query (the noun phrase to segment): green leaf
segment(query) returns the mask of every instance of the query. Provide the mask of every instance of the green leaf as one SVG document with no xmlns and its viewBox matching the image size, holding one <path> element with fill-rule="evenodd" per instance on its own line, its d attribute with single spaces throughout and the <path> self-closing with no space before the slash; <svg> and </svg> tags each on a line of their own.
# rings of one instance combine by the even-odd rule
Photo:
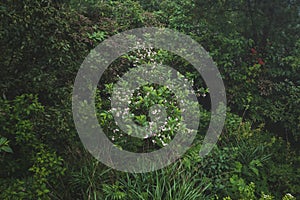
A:
<svg viewBox="0 0 300 200">
<path fill-rule="evenodd" d="M 9 153 L 13 153 L 12 149 L 8 146 L 3 146 L 5 147 L 1 147 L 1 151 L 3 151 Z"/>
</svg>

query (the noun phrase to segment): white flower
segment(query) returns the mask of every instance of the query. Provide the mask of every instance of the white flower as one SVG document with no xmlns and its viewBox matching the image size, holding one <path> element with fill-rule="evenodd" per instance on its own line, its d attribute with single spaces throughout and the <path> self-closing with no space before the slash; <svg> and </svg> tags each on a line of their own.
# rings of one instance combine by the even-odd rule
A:
<svg viewBox="0 0 300 200">
<path fill-rule="evenodd" d="M 163 146 L 166 146 L 168 144 L 166 143 L 165 143 L 162 139 L 161 141 Z"/>
<path fill-rule="evenodd" d="M 289 193 L 287 193 L 286 196 L 293 198 L 295 197 Z"/>
</svg>

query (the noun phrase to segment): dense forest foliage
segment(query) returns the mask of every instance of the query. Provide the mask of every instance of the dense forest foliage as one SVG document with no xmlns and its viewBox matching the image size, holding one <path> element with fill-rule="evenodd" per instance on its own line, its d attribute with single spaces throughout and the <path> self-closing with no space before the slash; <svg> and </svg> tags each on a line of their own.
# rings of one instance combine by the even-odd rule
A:
<svg viewBox="0 0 300 200">
<path fill-rule="evenodd" d="M 300 2 L 296 0 L 148 0 L 1 0 L 0 5 L 0 149 L 0 199 L 121 199 L 167 200 L 218 199 L 282 199 L 286 200 L 300 198 L 300 64 Z M 160 49 L 145 49 L 143 53 L 179 71 L 188 78 L 199 97 L 198 101 L 201 106 L 201 124 L 196 138 L 191 147 L 182 158 L 165 168 L 150 173 L 126 173 L 109 168 L 97 160 L 83 147 L 74 125 L 72 113 L 72 89 L 76 75 L 83 61 L 90 51 L 107 38 L 121 32 L 139 27 L 166 27 L 190 36 L 205 48 L 218 66 L 225 84 L 228 103 L 226 120 L 222 135 L 212 151 L 204 158 L 199 158 L 199 152 L 210 118 L 210 101 L 209 90 L 200 75 L 196 73 L 190 63 L 171 53 Z M 143 62 L 132 52 L 117 59 L 106 71 L 99 82 L 96 105 L 98 120 L 109 138 L 121 148 L 135 152 L 144 152 L 159 149 L 169 142 L 167 134 L 174 134 L 171 127 L 164 137 L 152 140 L 135 138 L 119 132 L 110 111 L 110 97 L 112 88 L 118 77 L 133 67 L 135 62 Z M 137 123 L 142 125 L 148 121 L 144 111 L 156 101 L 167 99 L 173 109 L 177 109 L 167 88 L 154 85 L 146 85 L 140 88 L 140 96 L 132 99 L 140 107 L 132 108 Z M 169 118 L 176 118 L 176 113 Z"/>
</svg>

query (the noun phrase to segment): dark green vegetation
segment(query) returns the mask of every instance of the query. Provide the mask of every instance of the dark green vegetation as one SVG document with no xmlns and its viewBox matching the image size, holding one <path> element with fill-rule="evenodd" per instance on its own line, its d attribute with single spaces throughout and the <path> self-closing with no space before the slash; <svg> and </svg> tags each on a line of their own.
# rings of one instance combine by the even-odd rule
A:
<svg viewBox="0 0 300 200">
<path fill-rule="evenodd" d="M 150 199 L 186 200 L 197 199 L 291 199 L 300 198 L 300 158 L 299 151 L 300 129 L 300 9 L 299 1 L 291 0 L 258 1 L 250 0 L 228 0 L 218 1 L 196 0 L 111 1 L 81 0 L 1 0 L 0 5 L 0 175 L 0 199 Z M 90 50 L 106 38 L 122 31 L 144 26 L 168 27 L 189 35 L 201 44 L 211 55 L 217 64 L 225 82 L 228 99 L 228 114 L 222 136 L 212 152 L 205 159 L 200 159 L 198 154 L 209 119 L 209 93 L 200 77 L 194 73 L 190 64 L 167 52 L 159 50 L 154 58 L 178 70 L 192 81 L 203 105 L 199 135 L 186 155 L 167 168 L 150 173 L 140 174 L 130 174 L 112 170 L 98 162 L 83 148 L 74 126 L 71 109 L 72 86 L 78 69 Z M 115 144 L 132 151 L 139 152 L 161 148 L 160 138 L 155 142 L 135 139 L 128 136 L 121 137 L 117 131 L 109 107 L 109 96 L 113 82 L 138 60 L 132 53 L 115 61 L 101 80 L 97 104 L 99 121 L 110 138 L 115 138 Z M 132 108 L 138 124 L 146 123 L 147 117 L 143 111 L 153 104 L 152 99 L 159 101 L 164 97 L 168 100 L 171 94 L 166 88 L 148 85 L 141 88 L 141 98 L 133 97 L 140 107 Z M 176 110 L 176 103 L 170 102 L 170 107 Z M 172 129 L 165 134 L 173 134 Z"/>
</svg>

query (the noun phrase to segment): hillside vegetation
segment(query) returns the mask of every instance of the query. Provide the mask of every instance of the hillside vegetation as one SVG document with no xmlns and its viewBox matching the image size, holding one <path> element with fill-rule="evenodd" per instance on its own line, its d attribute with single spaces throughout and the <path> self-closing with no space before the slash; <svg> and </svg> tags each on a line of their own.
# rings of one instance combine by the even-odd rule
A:
<svg viewBox="0 0 300 200">
<path fill-rule="evenodd" d="M 136 200 L 134 199 L 153 200 L 243 199 L 247 200 L 300 199 L 300 56 L 300 2 L 295 0 L 258 1 L 254 0 L 148 0 L 1 0 L 0 5 L 0 177 L 0 199 L 6 200 L 35 199 Z M 96 103 L 98 121 L 108 137 L 119 148 L 134 152 L 150 152 L 164 147 L 174 135 L 178 116 L 180 112 L 172 92 L 166 87 L 153 84 L 144 85 L 133 95 L 130 107 L 136 123 L 142 125 L 147 123 L 149 107 L 157 103 L 168 106 L 170 120 L 167 125 L 167 131 L 162 135 L 149 139 L 134 138 L 119 130 L 111 113 L 110 100 L 113 86 L 122 74 L 140 64 L 158 62 L 169 66 L 179 71 L 192 83 L 200 105 L 201 120 L 197 136 L 189 150 L 177 161 L 165 168 L 150 173 L 126 173 L 109 168 L 94 158 L 83 146 L 74 125 L 72 111 L 72 91 L 75 78 L 81 64 L 92 49 L 109 37 L 127 30 L 142 27 L 163 27 L 172 29 L 190 36 L 205 48 L 217 65 L 226 87 L 227 105 L 226 122 L 218 142 L 206 157 L 200 159 L 199 151 L 210 120 L 210 100 L 209 89 L 190 63 L 176 55 L 161 49 L 143 49 L 138 52 L 131 52 L 115 60 L 105 72 L 98 84 Z"/>
</svg>

